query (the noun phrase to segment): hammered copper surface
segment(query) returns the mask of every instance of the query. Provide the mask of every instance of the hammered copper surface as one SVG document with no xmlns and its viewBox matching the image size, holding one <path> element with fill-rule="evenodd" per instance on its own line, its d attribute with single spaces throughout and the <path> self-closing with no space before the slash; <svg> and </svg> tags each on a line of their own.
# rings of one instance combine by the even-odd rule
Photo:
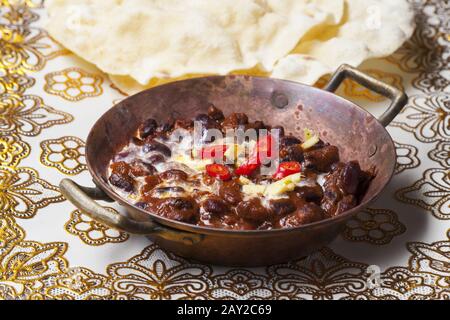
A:
<svg viewBox="0 0 450 320">
<path fill-rule="evenodd" d="M 156 237 L 155 242 L 179 255 L 215 264 L 248 266 L 278 263 L 303 256 L 331 241 L 340 231 L 347 219 L 363 208 L 378 195 L 390 179 L 394 170 L 396 160 L 393 142 L 384 127 L 370 114 L 358 106 L 329 92 L 297 83 L 287 81 L 244 76 L 217 76 L 200 78 L 176 82 L 150 89 L 123 100 L 103 115 L 92 128 L 86 143 L 86 156 L 89 169 L 95 181 L 109 196 L 125 206 L 133 218 L 141 221 L 152 219 L 161 224 L 174 228 L 204 234 L 204 239 L 196 244 L 189 245 Z M 126 202 L 107 185 L 107 166 L 114 153 L 129 141 L 129 137 L 134 134 L 140 122 L 151 117 L 161 123 L 173 118 L 192 118 L 198 113 L 206 111 L 210 103 L 223 110 L 226 115 L 233 112 L 246 112 L 251 120 L 261 120 L 271 125 L 284 125 L 286 132 L 302 136 L 302 128 L 309 128 L 319 133 L 322 139 L 339 147 L 342 161 L 358 160 L 363 169 L 376 168 L 376 176 L 359 206 L 334 218 L 296 228 L 265 231 L 230 231 L 206 228 L 173 221 L 142 210 Z"/>
</svg>

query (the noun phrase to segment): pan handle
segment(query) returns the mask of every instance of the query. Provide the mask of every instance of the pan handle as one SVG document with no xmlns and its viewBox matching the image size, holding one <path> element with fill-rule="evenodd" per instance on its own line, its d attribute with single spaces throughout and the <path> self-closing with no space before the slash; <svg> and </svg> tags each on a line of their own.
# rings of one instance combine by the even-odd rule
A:
<svg viewBox="0 0 450 320">
<path fill-rule="evenodd" d="M 357 69 L 347 64 L 343 64 L 337 69 L 324 89 L 333 93 L 346 78 L 349 78 L 355 81 L 361 85 L 391 100 L 391 103 L 388 108 L 377 120 L 384 126 L 387 126 L 402 109 L 407 102 L 408 99 L 406 94 L 402 91 L 392 86 L 372 77 Z"/>
<path fill-rule="evenodd" d="M 96 195 L 100 195 L 104 192 L 97 188 L 87 188 L 81 186 L 69 179 L 65 178 L 59 184 L 60 190 L 64 197 L 82 211 L 93 219 L 111 227 L 132 234 L 148 235 L 152 234 L 168 240 L 181 242 L 187 245 L 191 245 L 199 242 L 203 239 L 203 235 L 188 232 L 180 231 L 149 221 L 142 222 L 136 221 L 116 212 L 112 212 L 101 206 L 93 199 L 105 199 Z"/>
</svg>

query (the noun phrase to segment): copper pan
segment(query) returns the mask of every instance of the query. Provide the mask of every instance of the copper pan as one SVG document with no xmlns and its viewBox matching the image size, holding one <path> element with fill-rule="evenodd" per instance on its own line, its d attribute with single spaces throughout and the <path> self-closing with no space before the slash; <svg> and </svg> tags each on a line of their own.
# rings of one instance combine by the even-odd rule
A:
<svg viewBox="0 0 450 320">
<path fill-rule="evenodd" d="M 407 98 L 404 93 L 347 65 L 342 65 L 332 77 L 324 90 L 293 82 L 275 79 L 244 76 L 217 76 L 197 78 L 170 83 L 147 90 L 127 98 L 113 107 L 100 117 L 91 130 L 86 143 L 86 155 L 88 167 L 96 187 L 92 188 L 81 187 L 69 179 L 63 179 L 60 184 L 62 194 L 77 207 L 94 219 L 115 228 L 131 233 L 144 235 L 164 248 L 184 257 L 213 264 L 235 266 L 258 266 L 279 263 L 307 255 L 332 241 L 339 233 L 347 221 L 359 211 L 368 206 L 382 191 L 393 175 L 396 161 L 396 155 L 393 141 L 384 127 L 395 117 L 406 103 Z M 263 231 L 237 231 L 207 228 L 170 220 L 143 210 L 129 203 L 115 192 L 107 183 L 107 166 L 114 153 L 128 142 L 142 121 L 151 117 L 161 123 L 171 118 L 192 118 L 198 113 L 206 111 L 210 102 L 227 113 L 245 111 L 252 120 L 259 119 L 271 125 L 283 125 L 286 131 L 301 136 L 305 127 L 318 131 L 324 140 L 338 146 L 342 160 L 358 160 L 364 170 L 375 165 L 376 175 L 360 205 L 333 218 L 295 228 Z M 346 77 L 390 99 L 391 103 L 386 112 L 378 119 L 357 105 L 332 93 Z M 126 208 L 128 216 L 111 213 L 94 201 L 99 199 L 117 202 Z"/>
</svg>

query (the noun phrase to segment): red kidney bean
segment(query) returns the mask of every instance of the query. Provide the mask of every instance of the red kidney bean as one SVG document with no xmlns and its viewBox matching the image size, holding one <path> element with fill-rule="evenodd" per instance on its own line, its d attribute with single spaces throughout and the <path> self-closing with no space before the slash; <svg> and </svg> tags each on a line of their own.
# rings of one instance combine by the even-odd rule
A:
<svg viewBox="0 0 450 320">
<path fill-rule="evenodd" d="M 151 118 L 146 120 L 139 126 L 138 131 L 138 135 L 141 139 L 145 139 L 146 138 L 149 136 L 153 135 L 156 131 L 158 127 L 157 121 Z"/>
<path fill-rule="evenodd" d="M 204 211 L 209 213 L 216 214 L 224 214 L 230 210 L 230 208 L 229 204 L 222 199 L 218 198 L 209 198 L 202 202 L 201 206 Z"/>
<path fill-rule="evenodd" d="M 131 178 L 114 173 L 109 177 L 109 179 L 110 183 L 115 186 L 127 192 L 131 192 L 134 188 L 133 181 Z"/>
<path fill-rule="evenodd" d="M 181 170 L 175 169 L 172 169 L 168 170 L 159 174 L 159 177 L 164 180 L 181 180 L 183 181 L 188 179 L 188 177 L 187 173 Z"/>
<path fill-rule="evenodd" d="M 168 157 L 172 156 L 171 155 L 171 151 L 169 147 L 159 142 L 153 140 L 145 143 L 143 147 L 143 152 L 147 153 L 152 151 L 156 151 L 161 153 Z"/>
<path fill-rule="evenodd" d="M 224 115 L 222 111 L 214 106 L 215 105 L 211 104 L 210 105 L 208 108 L 208 116 L 215 120 L 216 121 L 220 122 L 224 120 Z"/>
</svg>

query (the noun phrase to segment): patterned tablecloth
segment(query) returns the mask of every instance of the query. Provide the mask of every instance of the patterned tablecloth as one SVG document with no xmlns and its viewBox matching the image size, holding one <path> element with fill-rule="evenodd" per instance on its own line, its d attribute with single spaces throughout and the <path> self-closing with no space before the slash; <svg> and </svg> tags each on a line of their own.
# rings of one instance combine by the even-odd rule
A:
<svg viewBox="0 0 450 320">
<path fill-rule="evenodd" d="M 407 91 L 410 99 L 403 111 L 388 128 L 396 143 L 398 160 L 395 176 L 380 198 L 369 208 L 350 221 L 339 238 L 329 246 L 304 259 L 280 265 L 249 269 L 217 267 L 187 261 L 162 250 L 142 237 L 128 235 L 92 221 L 62 197 L 56 185 L 65 176 L 70 176 L 81 184 L 90 185 L 91 181 L 84 159 L 84 142 L 90 127 L 111 105 L 124 97 L 103 74 L 57 45 L 42 27 L 44 12 L 42 5 L 32 0 L 13 1 L 0 0 L 0 291 L 0 299 L 212 299 L 216 298 L 241 299 L 450 299 L 450 287 L 450 12 L 449 1 L 410 0 L 417 12 L 417 28 L 412 38 L 390 58 L 367 61 L 361 68 L 370 74 Z M 346 81 L 339 92 L 379 116 L 385 108 L 387 101 L 350 81 Z"/>
</svg>

